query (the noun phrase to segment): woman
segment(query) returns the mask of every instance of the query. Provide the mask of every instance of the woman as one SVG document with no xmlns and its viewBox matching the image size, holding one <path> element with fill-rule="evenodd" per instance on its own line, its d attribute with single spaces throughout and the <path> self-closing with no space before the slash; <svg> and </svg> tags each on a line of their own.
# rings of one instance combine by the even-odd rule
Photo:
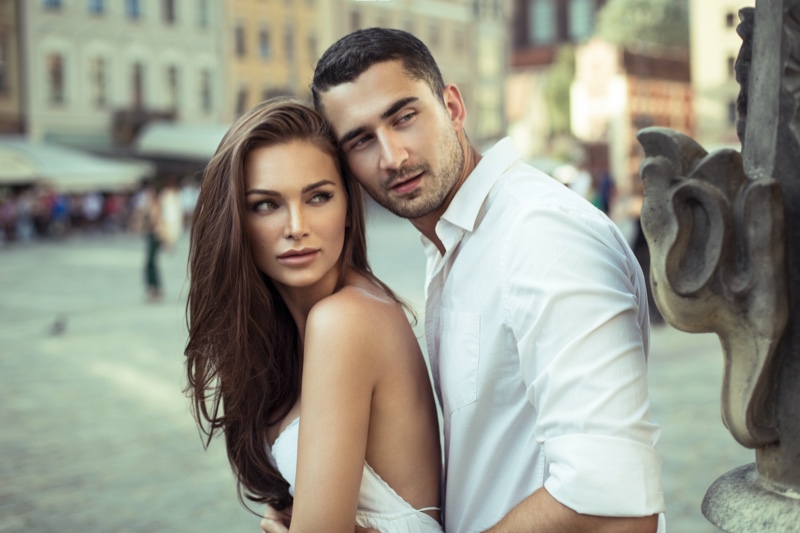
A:
<svg viewBox="0 0 800 533">
<path fill-rule="evenodd" d="M 371 273 L 367 260 L 363 205 L 357 183 L 343 175 L 332 134 L 322 118 L 313 110 L 288 99 L 274 99 L 257 106 L 234 124 L 207 167 L 191 227 L 190 286 L 188 302 L 189 338 L 185 354 L 195 416 L 209 443 L 216 431 L 224 432 L 229 459 L 239 481 L 239 497 L 287 510 L 293 504 L 290 531 L 353 532 L 355 524 L 387 532 L 441 531 L 439 512 L 441 465 L 437 419 L 426 366 L 402 306 L 391 290 Z"/>
</svg>

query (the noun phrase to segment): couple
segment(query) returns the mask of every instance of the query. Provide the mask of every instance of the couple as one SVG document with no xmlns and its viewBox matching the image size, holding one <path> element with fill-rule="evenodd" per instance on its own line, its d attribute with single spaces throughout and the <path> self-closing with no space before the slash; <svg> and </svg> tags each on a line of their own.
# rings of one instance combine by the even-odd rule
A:
<svg viewBox="0 0 800 533">
<path fill-rule="evenodd" d="M 649 419 L 646 368 L 649 332 L 644 277 L 619 231 L 603 214 L 553 179 L 525 166 L 507 138 L 480 156 L 465 136 L 465 107 L 457 87 L 445 84 L 426 45 L 403 31 L 375 28 L 351 33 L 327 49 L 317 65 L 312 86 L 316 112 L 287 100 L 271 100 L 256 107 L 232 126 L 206 170 L 192 225 L 187 366 L 196 417 L 209 439 L 222 430 L 242 497 L 268 504 L 261 528 L 266 531 L 348 532 L 363 528 L 384 532 L 567 531 L 664 532 L 659 458 L 653 449 L 659 430 Z M 367 260 L 363 209 L 358 183 L 381 205 L 409 220 L 421 233 L 428 260 L 425 323 L 434 384 L 443 411 L 445 468 L 442 473 L 439 429 L 426 366 L 399 299 L 371 273 Z"/>
</svg>

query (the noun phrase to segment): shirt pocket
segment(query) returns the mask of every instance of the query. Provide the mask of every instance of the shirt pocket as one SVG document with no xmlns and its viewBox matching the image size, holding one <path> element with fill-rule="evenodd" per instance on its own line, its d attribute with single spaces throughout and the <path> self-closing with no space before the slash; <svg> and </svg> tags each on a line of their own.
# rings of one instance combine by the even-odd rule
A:
<svg viewBox="0 0 800 533">
<path fill-rule="evenodd" d="M 444 409 L 450 414 L 477 400 L 477 391 L 480 348 L 480 314 L 459 312 L 442 309 L 441 320 L 441 338 L 439 358 L 439 377 Z"/>
</svg>

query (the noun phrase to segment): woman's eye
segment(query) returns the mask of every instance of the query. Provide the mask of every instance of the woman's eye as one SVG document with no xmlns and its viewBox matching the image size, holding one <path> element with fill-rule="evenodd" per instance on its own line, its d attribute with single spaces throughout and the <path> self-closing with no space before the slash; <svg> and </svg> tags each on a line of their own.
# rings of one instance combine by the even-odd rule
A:
<svg viewBox="0 0 800 533">
<path fill-rule="evenodd" d="M 324 203 L 332 198 L 332 194 L 325 192 L 320 192 L 313 195 L 310 200 L 311 203 Z"/>
<path fill-rule="evenodd" d="M 274 201 L 270 200 L 265 200 L 254 203 L 251 208 L 253 211 L 260 212 L 267 212 L 275 210 L 278 206 Z"/>
</svg>

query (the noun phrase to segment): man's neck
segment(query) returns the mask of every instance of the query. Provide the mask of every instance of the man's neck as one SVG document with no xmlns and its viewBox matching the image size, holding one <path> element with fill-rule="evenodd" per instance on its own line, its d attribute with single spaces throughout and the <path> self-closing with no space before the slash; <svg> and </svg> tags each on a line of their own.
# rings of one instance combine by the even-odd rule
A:
<svg viewBox="0 0 800 533">
<path fill-rule="evenodd" d="M 464 152 L 464 164 L 458 179 L 442 203 L 437 209 L 425 216 L 415 219 L 410 220 L 413 225 L 427 238 L 436 246 L 442 256 L 446 250 L 443 243 L 436 234 L 436 226 L 441 217 L 446 211 L 455 195 L 476 167 L 482 156 L 469 142 L 464 135 L 461 142 Z"/>
</svg>

